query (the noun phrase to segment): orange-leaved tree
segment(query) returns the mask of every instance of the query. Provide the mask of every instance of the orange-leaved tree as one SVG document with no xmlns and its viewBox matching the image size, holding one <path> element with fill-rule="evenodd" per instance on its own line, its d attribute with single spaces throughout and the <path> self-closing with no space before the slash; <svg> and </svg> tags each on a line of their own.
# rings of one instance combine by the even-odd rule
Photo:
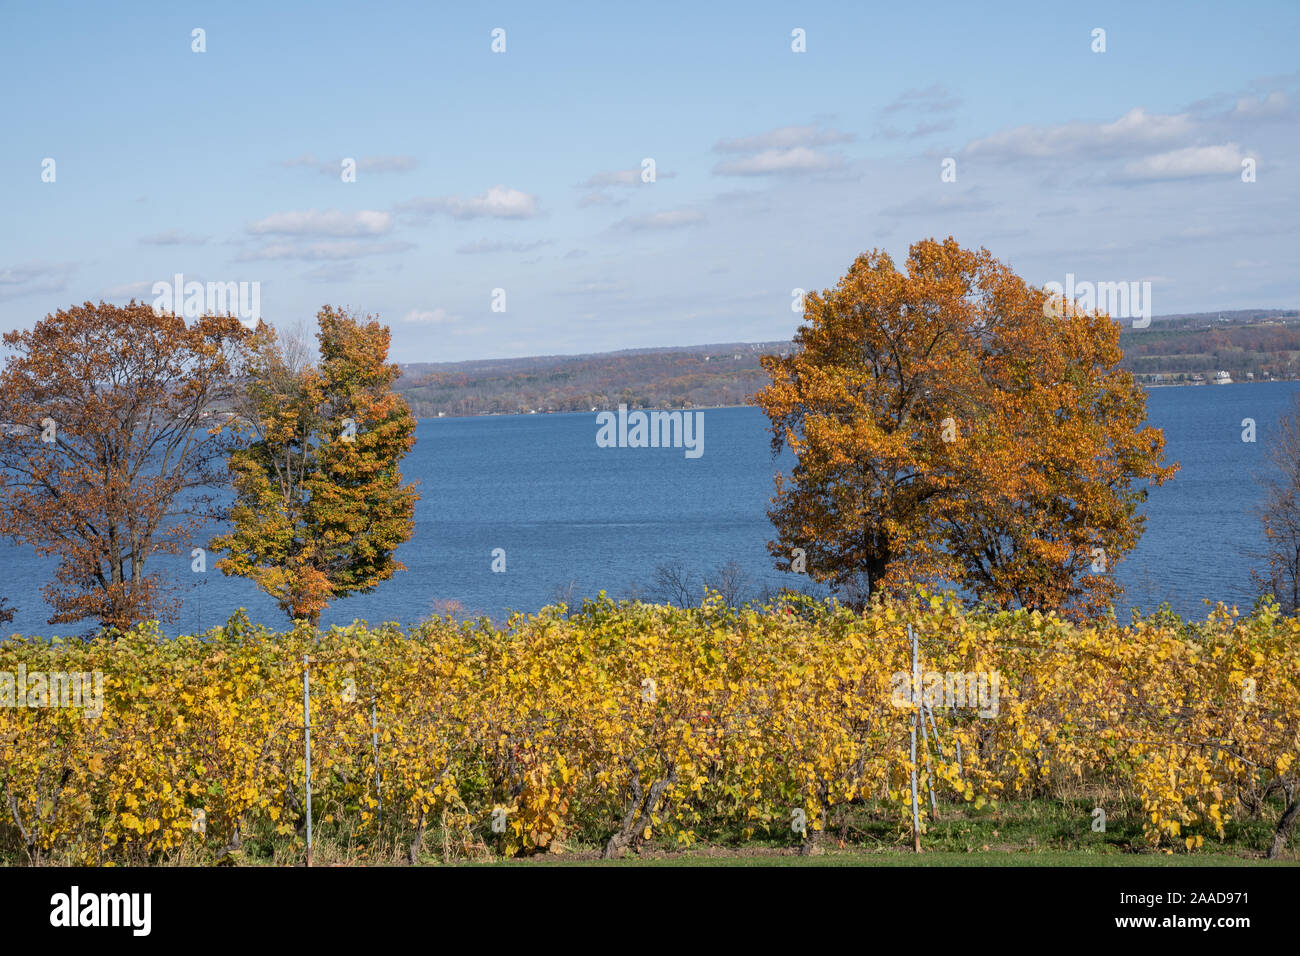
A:
<svg viewBox="0 0 1300 956">
<path fill-rule="evenodd" d="M 268 337 L 259 342 L 242 413 L 254 440 L 230 455 L 229 466 L 237 498 L 230 514 L 232 531 L 213 540 L 212 548 L 227 555 L 218 563 L 224 574 L 248 577 L 274 598 L 287 615 L 315 623 L 331 600 L 371 589 L 404 568 L 394 557 L 397 547 L 411 536 L 416 495 L 413 484 L 403 484 L 399 462 L 415 443 L 415 421 L 404 401 L 391 390 L 399 368 L 386 362 L 391 332 L 374 319 L 357 317 L 327 306 L 318 313 L 319 363 L 309 364 L 300 343 Z"/>
<path fill-rule="evenodd" d="M 780 567 L 803 571 L 845 593 L 851 601 L 924 582 L 946 581 L 993 605 L 1084 610 L 1106 604 L 1116 594 L 1113 565 L 1136 544 L 1142 525 L 1143 482 L 1161 483 L 1175 471 L 1161 463 L 1163 434 L 1143 426 L 1146 398 L 1127 373 L 1119 370 L 1118 326 L 1102 313 L 1084 314 L 1031 287 L 985 250 L 964 250 L 951 238 L 914 243 L 903 272 L 879 249 L 860 256 L 834 289 L 810 294 L 792 355 L 762 359 L 772 382 L 755 397 L 771 420 L 773 452 L 789 447 L 797 459 L 789 477 L 779 473 L 771 515 L 778 537 L 768 546 Z"/>
<path fill-rule="evenodd" d="M 55 581 L 44 589 L 56 624 L 92 619 L 105 626 L 124 628 L 147 618 L 170 615 L 175 605 L 164 597 L 161 575 L 146 571 L 146 562 L 157 553 L 177 554 L 201 524 L 218 513 L 213 492 L 225 480 L 222 468 L 231 440 L 226 417 L 250 333 L 232 316 L 206 316 L 191 322 L 133 301 L 125 307 L 88 303 L 47 316 L 30 330 L 5 333 L 4 342 L 11 351 L 0 374 L 0 534 L 30 545 L 40 554 L 59 558 Z"/>
<path fill-rule="evenodd" d="M 999 268 L 981 292 L 987 296 L 988 323 L 977 335 L 982 372 L 979 400 L 966 412 L 970 441 L 957 437 L 958 480 L 964 491 L 958 506 L 945 515 L 945 543 L 961 583 L 985 602 L 1003 607 L 1051 608 L 1084 615 L 1110 605 L 1119 592 L 1113 566 L 1137 545 L 1146 519 L 1138 509 L 1147 497 L 1147 484 L 1162 485 L 1178 468 L 1163 464 L 1164 432 L 1146 425 L 1146 396 L 1127 371 L 1120 369 L 1119 325 L 1104 313 L 1083 311 L 1028 285 L 1005 266 Z"/>
</svg>

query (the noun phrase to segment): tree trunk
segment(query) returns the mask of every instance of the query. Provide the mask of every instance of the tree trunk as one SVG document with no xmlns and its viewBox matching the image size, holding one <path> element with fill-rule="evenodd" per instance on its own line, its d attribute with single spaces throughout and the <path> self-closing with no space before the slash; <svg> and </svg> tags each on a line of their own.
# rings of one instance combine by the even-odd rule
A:
<svg viewBox="0 0 1300 956">
<path fill-rule="evenodd" d="M 418 823 L 414 837 L 409 849 L 409 860 L 412 865 L 417 865 L 425 827 L 425 814 L 421 812 L 418 819 Z"/>
<path fill-rule="evenodd" d="M 654 783 L 650 788 L 649 793 L 642 802 L 642 786 L 639 772 L 634 774 L 631 783 L 632 795 L 628 808 L 620 827 L 609 839 L 602 853 L 601 859 L 615 859 L 650 825 L 652 815 L 656 810 L 663 792 L 676 781 L 677 772 L 674 766 L 666 777 Z"/>
<path fill-rule="evenodd" d="M 13 819 L 17 827 L 30 863 L 35 866 L 39 861 L 39 853 L 34 835 L 29 833 L 22 819 L 15 795 L 11 789 L 8 794 L 8 805 Z"/>
<path fill-rule="evenodd" d="M 1268 859 L 1277 859 L 1287 844 L 1291 829 L 1300 813 L 1300 793 L 1296 793 L 1294 797 L 1291 788 L 1283 788 L 1288 802 L 1276 828 L 1272 845 L 1268 853 Z"/>
<path fill-rule="evenodd" d="M 239 851 L 242 847 L 241 823 L 237 820 L 231 840 L 217 852 L 216 859 L 218 863 L 230 855 Z"/>
<path fill-rule="evenodd" d="M 817 855 L 823 852 L 822 844 L 825 832 L 826 821 L 823 821 L 823 829 L 811 829 L 807 831 L 799 849 L 799 855 L 807 857 Z"/>
<path fill-rule="evenodd" d="M 890 561 L 890 554 L 877 552 L 868 557 L 863 565 L 867 578 L 867 604 L 871 603 L 869 599 L 880 591 L 880 583 L 887 572 Z"/>
</svg>

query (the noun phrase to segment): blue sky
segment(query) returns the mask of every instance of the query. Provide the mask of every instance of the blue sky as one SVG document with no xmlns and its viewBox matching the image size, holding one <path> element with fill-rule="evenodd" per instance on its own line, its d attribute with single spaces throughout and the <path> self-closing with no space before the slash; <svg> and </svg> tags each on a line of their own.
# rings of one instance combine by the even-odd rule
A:
<svg viewBox="0 0 1300 956">
<path fill-rule="evenodd" d="M 378 314 L 393 327 L 396 361 L 432 361 L 788 338 L 797 325 L 791 290 L 831 286 L 861 251 L 880 246 L 902 259 L 910 242 L 933 234 L 988 248 L 1031 281 L 1151 281 L 1155 313 L 1298 305 L 1299 4 L 859 4 L 486 4 L 459 11 L 428 3 L 195 4 L 7 3 L 0 11 L 0 79 L 6 92 L 0 164 L 0 330 L 28 327 L 50 311 L 86 300 L 149 299 L 156 280 L 260 281 L 263 317 L 283 328 L 332 303 Z M 358 160 L 357 182 L 341 181 L 342 158 Z M 1256 182 L 1241 182 L 1241 160 L 1256 160 Z M 492 29 L 506 30 L 506 52 L 491 52 Z M 206 53 L 191 52 L 193 28 L 206 31 Z M 944 158 L 956 160 L 956 182 L 940 181 Z M 655 160 L 656 182 L 640 182 L 643 159 Z M 806 31 L 806 53 L 791 51 L 793 29 Z M 1092 52 L 1094 27 L 1106 30 L 1106 52 Z M 41 182 L 43 159 L 55 159 L 56 181 Z M 490 309 L 496 288 L 506 289 L 506 312 Z"/>
</svg>

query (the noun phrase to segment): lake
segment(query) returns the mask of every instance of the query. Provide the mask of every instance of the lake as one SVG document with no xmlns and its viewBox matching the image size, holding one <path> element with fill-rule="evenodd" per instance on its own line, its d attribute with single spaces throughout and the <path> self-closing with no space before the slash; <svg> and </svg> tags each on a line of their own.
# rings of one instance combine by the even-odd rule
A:
<svg viewBox="0 0 1300 956">
<path fill-rule="evenodd" d="M 679 565 L 698 575 L 734 561 L 746 572 L 750 593 L 807 579 L 776 572 L 764 547 L 772 532 L 765 513 L 773 488 L 767 419 L 757 408 L 706 409 L 703 456 L 688 459 L 681 448 L 598 448 L 596 414 L 533 415 L 420 420 L 417 445 L 403 465 L 405 475 L 420 482 L 415 534 L 398 552 L 407 569 L 372 592 L 333 603 L 322 623 L 416 621 L 432 613 L 438 601 L 458 601 L 463 613 L 502 616 L 507 609 L 534 611 L 558 596 L 653 595 L 653 574 L 659 565 Z M 1145 536 L 1116 572 L 1126 591 L 1123 604 L 1149 609 L 1166 600 L 1183 615 L 1204 616 L 1203 597 L 1249 607 L 1255 595 L 1249 570 L 1262 564 L 1258 476 L 1266 467 L 1268 441 L 1300 382 L 1153 389 L 1148 392 L 1148 419 L 1167 434 L 1167 459 L 1183 466 L 1173 480 L 1149 493 Z M 254 620 L 278 627 L 286 621 L 269 599 L 244 579 L 224 577 L 210 554 L 207 573 L 192 573 L 189 558 L 162 555 L 150 565 L 165 571 L 185 603 L 167 633 L 193 632 L 220 623 L 242 605 Z M 7 632 L 81 634 L 83 626 L 50 626 L 40 589 L 52 576 L 54 562 L 6 544 L 0 545 L 1 591 L 19 611 Z M 1242 442 L 1244 418 L 1257 422 L 1258 441 Z M 504 550 L 504 573 L 493 572 L 494 549 Z"/>
</svg>

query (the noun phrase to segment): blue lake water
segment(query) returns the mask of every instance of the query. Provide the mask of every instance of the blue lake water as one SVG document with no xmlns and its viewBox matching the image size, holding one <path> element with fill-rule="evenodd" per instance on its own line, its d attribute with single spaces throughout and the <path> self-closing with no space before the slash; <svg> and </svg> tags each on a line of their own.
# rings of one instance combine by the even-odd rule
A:
<svg viewBox="0 0 1300 956">
<path fill-rule="evenodd" d="M 614 596 L 651 596 L 655 568 L 665 564 L 681 565 L 699 575 L 735 560 L 746 572 L 750 591 L 807 582 L 773 570 L 765 545 L 772 535 L 766 512 L 773 489 L 767 420 L 756 407 L 705 410 L 705 454 L 691 460 L 679 449 L 598 448 L 594 414 L 422 419 L 403 473 L 421 484 L 414 536 L 398 552 L 407 569 L 372 592 L 338 601 L 323 615 L 323 623 L 416 621 L 430 614 L 438 601 L 458 601 L 464 613 L 500 616 L 508 609 L 533 611 L 564 593 L 579 598 L 605 590 Z M 1166 431 L 1167 459 L 1182 464 L 1174 479 L 1149 493 L 1146 534 L 1116 573 L 1126 589 L 1124 604 L 1149 609 L 1166 600 L 1181 614 L 1204 615 L 1203 597 L 1249 606 L 1255 594 L 1249 570 L 1262 565 L 1257 476 L 1265 469 L 1270 436 L 1300 383 L 1261 384 L 1153 389 L 1148 394 L 1148 421 Z M 167 633 L 192 632 L 221 622 L 242 605 L 255 621 L 281 627 L 285 617 L 253 584 L 215 571 L 192 573 L 189 558 L 162 555 L 151 566 L 165 571 L 184 603 Z M 40 589 L 52 576 L 54 562 L 0 543 L 0 591 L 19 612 L 6 632 L 80 634 L 84 626 L 50 626 Z M 1258 441 L 1242 442 L 1244 418 L 1257 422 Z M 493 550 L 505 549 L 505 573 L 492 572 Z"/>
</svg>

